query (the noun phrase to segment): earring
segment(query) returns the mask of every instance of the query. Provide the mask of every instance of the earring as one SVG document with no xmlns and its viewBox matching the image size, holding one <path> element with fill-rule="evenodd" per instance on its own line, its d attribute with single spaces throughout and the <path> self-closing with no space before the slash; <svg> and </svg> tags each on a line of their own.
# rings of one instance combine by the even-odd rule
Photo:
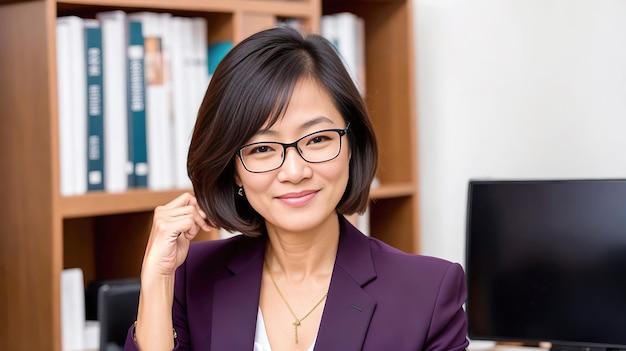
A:
<svg viewBox="0 0 626 351">
<path fill-rule="evenodd" d="M 243 187 L 239 187 L 238 192 L 237 190 L 237 194 L 241 197 L 244 197 L 244 191 Z"/>
</svg>

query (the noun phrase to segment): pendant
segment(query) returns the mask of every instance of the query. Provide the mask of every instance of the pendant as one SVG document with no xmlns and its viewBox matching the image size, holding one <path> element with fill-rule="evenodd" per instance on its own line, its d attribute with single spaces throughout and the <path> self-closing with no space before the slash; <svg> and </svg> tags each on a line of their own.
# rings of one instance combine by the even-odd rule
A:
<svg viewBox="0 0 626 351">
<path fill-rule="evenodd" d="M 301 322 L 302 321 L 297 319 L 292 323 L 294 326 L 294 330 L 295 344 L 298 344 L 298 334 L 297 329 L 299 325 L 300 327 Z"/>
</svg>

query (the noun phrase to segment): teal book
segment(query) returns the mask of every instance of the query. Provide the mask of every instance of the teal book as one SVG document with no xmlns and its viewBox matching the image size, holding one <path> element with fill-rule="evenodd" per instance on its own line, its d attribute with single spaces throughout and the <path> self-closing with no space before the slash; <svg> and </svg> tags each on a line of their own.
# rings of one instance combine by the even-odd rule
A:
<svg viewBox="0 0 626 351">
<path fill-rule="evenodd" d="M 102 34 L 100 25 L 97 20 L 84 20 L 84 30 L 86 73 L 87 95 L 86 93 L 87 119 L 87 191 L 104 191 L 104 186 L 105 171 L 104 162 L 104 134 L 103 89 L 102 43 Z"/>
<path fill-rule="evenodd" d="M 230 50 L 233 46 L 233 41 L 225 41 L 221 42 L 214 43 L 209 45 L 208 50 L 208 68 L 209 76 L 212 76 L 216 68 L 219 63 Z"/>
<path fill-rule="evenodd" d="M 127 54 L 128 60 L 128 143 L 129 149 L 128 153 L 130 162 L 133 166 L 132 172 L 129 173 L 129 187 L 147 187 L 148 181 L 147 139 L 146 134 L 146 97 L 145 74 L 144 66 L 145 64 L 145 50 L 144 39 L 142 31 L 142 22 L 132 20 L 128 22 L 128 50 Z"/>
</svg>

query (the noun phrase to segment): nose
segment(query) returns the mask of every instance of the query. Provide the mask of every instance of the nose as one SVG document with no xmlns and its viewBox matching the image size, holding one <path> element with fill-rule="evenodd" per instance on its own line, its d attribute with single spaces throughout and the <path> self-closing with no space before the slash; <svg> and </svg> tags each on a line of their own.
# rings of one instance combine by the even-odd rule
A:
<svg viewBox="0 0 626 351">
<path fill-rule="evenodd" d="M 304 179 L 309 178 L 312 174 L 312 170 L 309 163 L 302 158 L 295 146 L 285 149 L 284 161 L 279 170 L 278 177 L 278 181 L 287 181 L 297 183 Z"/>
</svg>

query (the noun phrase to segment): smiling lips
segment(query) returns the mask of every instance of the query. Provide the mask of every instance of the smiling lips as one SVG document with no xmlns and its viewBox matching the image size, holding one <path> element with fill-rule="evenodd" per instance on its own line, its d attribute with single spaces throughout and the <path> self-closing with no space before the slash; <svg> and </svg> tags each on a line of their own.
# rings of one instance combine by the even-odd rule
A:
<svg viewBox="0 0 626 351">
<path fill-rule="evenodd" d="M 311 201 L 316 195 L 318 191 L 311 190 L 307 190 L 309 191 L 305 191 L 294 193 L 288 193 L 277 197 L 278 200 L 289 206 L 297 207 L 305 205 Z"/>
</svg>

